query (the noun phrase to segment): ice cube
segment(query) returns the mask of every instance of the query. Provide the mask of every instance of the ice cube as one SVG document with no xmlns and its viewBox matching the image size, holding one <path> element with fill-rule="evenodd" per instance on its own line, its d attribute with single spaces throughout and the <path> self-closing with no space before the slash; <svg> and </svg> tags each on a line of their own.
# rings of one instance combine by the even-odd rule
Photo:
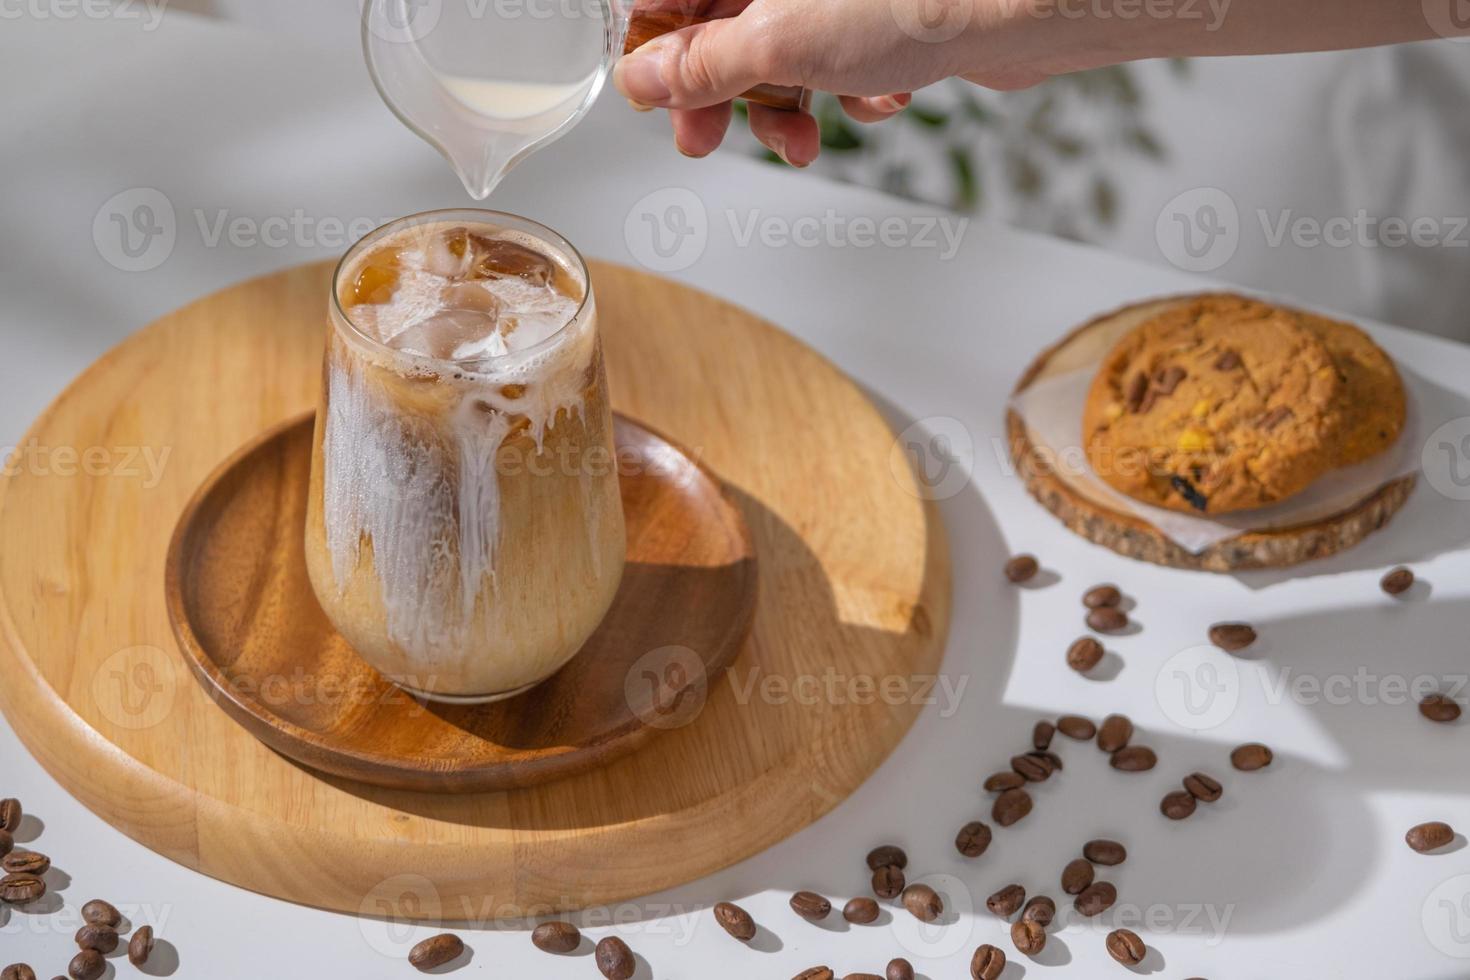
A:
<svg viewBox="0 0 1470 980">
<path fill-rule="evenodd" d="M 470 310 L 499 316 L 502 304 L 500 300 L 480 282 L 472 281 L 465 281 L 448 285 L 441 290 L 440 297 L 444 310 Z"/>
<path fill-rule="evenodd" d="M 418 322 L 393 336 L 388 342 L 392 347 L 410 353 L 442 360 L 461 357 L 466 349 L 477 350 L 484 347 L 486 343 L 498 337 L 498 317 L 492 312 L 463 309 L 443 311 Z"/>
<path fill-rule="evenodd" d="M 371 252 L 365 259 L 354 280 L 351 292 L 347 298 L 348 307 L 366 304 L 379 305 L 389 303 L 398 285 L 401 263 L 398 250 L 393 247 L 384 247 Z"/>
<path fill-rule="evenodd" d="M 464 278 L 471 272 L 474 256 L 469 246 L 470 235 L 465 228 L 455 228 L 444 232 L 429 234 L 423 244 L 423 269 L 433 275 L 452 280 Z"/>
<path fill-rule="evenodd" d="M 474 260 L 473 273 L 474 277 L 495 279 L 510 277 L 517 277 L 538 286 L 547 286 L 551 281 L 556 267 L 549 257 L 525 245 L 505 239 L 494 239 L 472 233 L 468 236 L 473 245 Z"/>
</svg>

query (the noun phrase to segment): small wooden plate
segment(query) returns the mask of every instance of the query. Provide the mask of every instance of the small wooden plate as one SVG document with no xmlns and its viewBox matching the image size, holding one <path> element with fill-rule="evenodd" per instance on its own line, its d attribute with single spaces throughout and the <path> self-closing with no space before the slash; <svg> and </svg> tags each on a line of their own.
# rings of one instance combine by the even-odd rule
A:
<svg viewBox="0 0 1470 980">
<path fill-rule="evenodd" d="M 1293 526 L 1247 531 L 1193 554 L 1134 513 L 1121 511 L 1077 475 L 1052 466 L 1023 420 L 1014 410 L 1007 410 L 1007 434 L 1012 460 L 1032 496 L 1076 534 L 1124 555 L 1170 567 L 1223 572 L 1286 566 L 1329 556 L 1350 547 L 1385 524 L 1406 501 L 1416 482 L 1413 474 L 1397 478 L 1366 492 L 1358 502 L 1326 517 Z M 1136 303 L 1083 324 L 1039 355 L 1023 374 L 1014 389 L 1018 393 L 1044 379 L 1098 364 L 1126 332 L 1168 307 L 1198 298 L 1191 295 Z"/>
<path fill-rule="evenodd" d="M 486 791 L 525 786 L 574 774 L 632 751 L 662 728 L 672 727 L 659 712 L 702 700 L 707 678 L 730 663 L 748 634 L 756 602 L 756 561 L 748 528 L 716 478 L 671 442 L 623 416 L 615 417 L 616 446 L 644 464 L 620 477 L 628 540 L 626 571 L 609 613 L 578 655 L 551 678 L 524 694 L 492 705 L 458 706 L 423 702 L 398 689 L 355 654 L 322 612 L 308 580 L 303 545 L 314 419 L 310 413 L 272 429 L 240 450 L 207 479 L 183 513 L 170 545 L 165 572 L 166 601 L 176 638 L 207 693 L 256 737 L 287 757 L 317 770 L 385 787 L 426 791 Z"/>
</svg>

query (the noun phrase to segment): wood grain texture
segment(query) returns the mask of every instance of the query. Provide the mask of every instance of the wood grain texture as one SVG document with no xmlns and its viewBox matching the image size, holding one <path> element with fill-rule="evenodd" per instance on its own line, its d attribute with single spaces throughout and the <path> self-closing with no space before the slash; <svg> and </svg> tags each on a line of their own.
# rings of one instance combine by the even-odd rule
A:
<svg viewBox="0 0 1470 980">
<path fill-rule="evenodd" d="M 632 270 L 592 263 L 614 407 L 677 441 L 723 478 L 752 535 L 760 562 L 757 609 L 749 641 L 688 724 L 603 767 L 525 790 L 450 795 L 391 790 L 313 773 L 270 750 L 238 725 L 193 681 L 173 638 L 164 602 L 164 561 L 171 531 L 200 482 L 237 449 L 267 429 L 315 407 L 331 265 L 304 266 L 222 291 L 159 320 L 106 355 L 68 388 L 31 429 L 27 445 L 105 453 L 74 473 L 22 461 L 0 486 L 0 706 L 27 747 L 72 794 L 120 830 L 180 863 L 247 888 L 322 907 L 412 918 L 476 920 L 616 901 L 692 880 L 755 853 L 812 822 L 853 791 L 895 746 L 920 710 L 914 699 L 835 698 L 811 704 L 772 692 L 803 677 L 901 678 L 923 690 L 938 668 L 951 611 L 948 559 L 942 527 L 906 469 L 892 467 L 893 434 L 868 400 L 828 362 L 784 333 L 715 298 Z M 141 450 L 164 464 L 150 477 Z"/>
<path fill-rule="evenodd" d="M 683 713 L 704 700 L 709 678 L 723 673 L 748 635 L 756 604 L 757 561 L 743 517 L 714 476 L 700 468 L 682 449 L 623 416 L 614 419 L 628 547 L 624 574 L 612 608 L 574 659 L 549 679 L 523 695 L 485 706 L 426 704 L 397 689 L 362 660 L 333 628 L 309 583 L 304 544 L 314 414 L 266 432 L 212 473 L 180 518 L 165 564 L 165 600 L 179 647 L 209 695 L 250 732 L 281 753 L 317 770 L 389 788 L 441 792 L 500 790 L 533 785 L 607 764 L 685 720 Z"/>
<path fill-rule="evenodd" d="M 1211 546 L 1196 554 L 1184 549 L 1143 518 L 1120 509 L 1073 473 L 1053 465 L 1050 454 L 1038 448 L 1038 441 L 1017 412 L 1008 409 L 1006 421 L 1010 456 L 1032 496 L 1074 533 L 1129 557 L 1177 568 L 1222 572 L 1289 566 L 1334 554 L 1352 546 L 1383 525 L 1403 506 L 1417 481 L 1412 473 L 1373 489 L 1355 504 L 1325 518 L 1288 527 L 1246 532 Z M 1083 324 L 1037 357 L 1020 378 L 1014 390 L 1019 393 L 1038 381 L 1099 363 L 1125 333 L 1165 308 L 1197 297 L 1179 296 L 1133 304 Z"/>
</svg>

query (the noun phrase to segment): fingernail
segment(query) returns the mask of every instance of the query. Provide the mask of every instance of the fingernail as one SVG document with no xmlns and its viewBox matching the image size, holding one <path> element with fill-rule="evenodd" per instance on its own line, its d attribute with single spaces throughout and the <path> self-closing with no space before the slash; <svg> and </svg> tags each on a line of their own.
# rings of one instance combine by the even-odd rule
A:
<svg viewBox="0 0 1470 980">
<path fill-rule="evenodd" d="M 785 140 L 780 137 L 772 136 L 768 144 L 768 148 L 778 156 L 785 163 L 789 166 L 795 166 L 790 159 L 787 152 L 787 145 Z"/>
<path fill-rule="evenodd" d="M 641 112 L 648 112 L 653 111 L 655 107 L 643 104 L 630 99 L 626 99 L 627 103 L 634 111 Z"/>
<path fill-rule="evenodd" d="M 631 101 L 648 106 L 659 106 L 671 99 L 671 92 L 661 76 L 667 47 L 656 39 L 620 59 L 615 66 L 613 76 L 614 85 Z"/>
<path fill-rule="evenodd" d="M 901 111 L 910 103 L 912 97 L 908 94 L 883 96 L 878 100 L 879 106 L 883 111 L 894 113 Z"/>
</svg>

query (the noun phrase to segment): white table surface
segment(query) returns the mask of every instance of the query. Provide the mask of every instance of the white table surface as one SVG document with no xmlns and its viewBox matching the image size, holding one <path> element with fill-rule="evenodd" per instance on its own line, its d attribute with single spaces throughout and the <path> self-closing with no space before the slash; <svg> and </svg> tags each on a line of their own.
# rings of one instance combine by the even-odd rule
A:
<svg viewBox="0 0 1470 980">
<path fill-rule="evenodd" d="M 1124 839 L 1133 856 L 1107 876 L 1121 888 L 1117 922 L 1137 927 L 1152 949 L 1143 971 L 1161 976 L 1450 978 L 1470 975 L 1470 881 L 1463 841 L 1449 855 L 1415 855 L 1401 840 L 1409 825 L 1434 818 L 1470 826 L 1466 722 L 1432 727 L 1402 698 L 1395 679 L 1463 685 L 1470 606 L 1470 507 L 1424 484 L 1392 526 L 1347 555 L 1288 574 L 1216 576 L 1165 571 L 1125 560 L 1072 537 L 1031 501 L 1005 466 L 999 440 L 1005 393 L 1025 362 L 1070 325 L 1129 299 L 1200 287 L 1184 274 L 993 226 L 968 226 L 958 254 L 943 261 L 934 248 L 741 245 L 736 232 L 752 219 L 924 217 L 910 205 L 733 157 L 691 162 L 623 123 L 627 109 L 608 97 L 581 128 L 512 176 L 492 203 L 545 220 L 593 255 L 631 263 L 646 251 L 639 199 L 684 187 L 709 217 L 707 247 L 675 277 L 745 304 L 818 347 L 887 402 L 897 419 L 957 418 L 975 443 L 973 480 L 942 504 L 953 553 L 956 607 L 944 674 L 964 695 L 926 710 L 893 757 L 853 796 L 805 832 L 725 872 L 637 902 L 583 920 L 594 940 L 614 928 L 641 956 L 639 978 L 788 977 L 813 964 L 880 973 L 889 956 L 907 954 L 926 978 L 963 977 L 978 942 L 1012 946 L 982 900 L 1011 880 L 1057 897 L 1059 869 L 1094 835 Z M 379 218 L 468 202 L 444 165 L 381 107 L 349 45 L 318 52 L 170 13 L 153 32 L 128 19 L 11 18 L 0 29 L 0 332 L 10 352 L 0 368 L 0 442 L 13 442 L 69 378 L 130 332 L 185 301 L 248 276 L 341 251 L 340 241 L 210 246 L 197 221 L 229 217 Z M 151 853 L 104 824 L 60 789 L 0 724 L 0 794 L 21 797 L 32 815 L 20 835 L 53 856 L 63 911 L 49 917 L 0 912 L 0 961 L 29 960 L 45 978 L 63 970 L 81 902 L 104 895 L 170 943 L 153 972 L 206 978 L 413 975 L 397 956 L 432 931 L 303 908 L 213 881 Z M 1150 774 L 1117 775 L 1087 745 L 1062 744 L 1067 772 L 1037 789 L 1037 811 L 972 863 L 953 852 L 956 827 L 989 811 L 978 781 L 1025 744 L 1033 720 L 1068 711 L 1100 716 L 1127 712 L 1162 759 Z M 933 873 L 959 915 L 937 937 L 919 938 L 904 912 L 869 927 L 805 924 L 784 907 L 789 891 L 807 886 L 840 900 L 866 891 L 865 850 L 890 839 L 909 848 L 911 878 Z M 1216 726 L 1198 731 L 1181 725 L 1173 655 L 1201 641 L 1206 624 L 1225 617 L 1255 621 L 1263 637 L 1249 659 L 1209 663 L 1235 675 Z M 162 190 L 177 213 L 177 243 L 163 264 L 143 273 L 115 269 L 93 243 L 93 222 L 105 200 L 139 186 Z M 1080 591 L 1107 579 L 1136 597 L 1141 632 L 1112 641 L 1109 679 L 1086 680 L 1065 667 L 1061 652 L 1080 631 Z M 475 952 L 458 976 L 596 977 L 589 957 L 551 958 L 532 949 L 523 926 L 460 929 Z M 1042 958 L 1010 966 L 1007 977 L 1123 976 L 1102 949 L 1106 926 L 1072 923 L 1054 933 Z M 1376 333 L 1398 358 L 1441 386 L 1466 391 L 1470 349 L 1384 327 Z M 1179 824 L 1158 815 L 1157 800 L 1197 767 L 1223 779 L 1227 796 Z M 739 899 L 769 931 L 758 949 L 742 949 L 711 923 L 708 904 Z M 1003 557 L 1021 549 L 1042 555 L 1050 584 L 1018 591 L 1000 581 Z M 1405 603 L 1381 595 L 1376 579 L 1397 561 L 1412 562 L 1426 583 Z M 1230 770 L 1227 749 L 1249 739 L 1275 746 L 1276 764 L 1255 775 Z M 114 957 L 117 977 L 138 972 Z"/>
</svg>

